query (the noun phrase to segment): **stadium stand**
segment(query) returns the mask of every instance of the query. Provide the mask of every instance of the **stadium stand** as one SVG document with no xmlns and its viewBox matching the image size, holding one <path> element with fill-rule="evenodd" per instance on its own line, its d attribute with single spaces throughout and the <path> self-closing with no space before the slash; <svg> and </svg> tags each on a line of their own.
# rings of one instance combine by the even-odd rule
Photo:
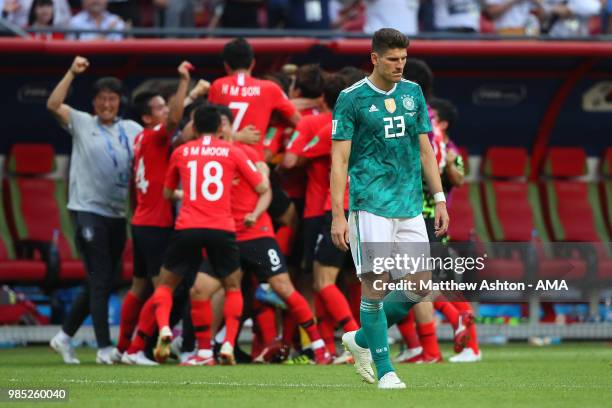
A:
<svg viewBox="0 0 612 408">
<path fill-rule="evenodd" d="M 9 224 L 18 247 L 29 253 L 36 251 L 48 264 L 48 272 L 45 280 L 49 284 L 69 281 L 82 280 L 85 276 L 83 265 L 79 258 L 73 238 L 74 235 L 66 206 L 66 181 L 47 177 L 55 168 L 54 150 L 50 144 L 15 144 L 11 149 L 7 166 L 8 176 L 6 180 L 8 187 L 4 199 L 8 204 Z M 53 250 L 57 250 L 59 257 L 56 261 L 52 256 Z"/>
<path fill-rule="evenodd" d="M 530 257 L 528 252 L 523 253 L 523 258 L 529 261 L 528 269 L 533 272 L 532 278 L 555 278 L 578 279 L 583 278 L 586 273 L 586 264 L 576 253 L 562 256 L 554 251 L 542 216 L 541 203 L 535 182 L 527 182 L 526 178 L 529 173 L 529 157 L 526 149 L 514 147 L 493 147 L 488 150 L 485 157 L 483 168 L 485 179 L 482 184 L 485 198 L 484 202 L 487 212 L 488 222 L 491 228 L 493 239 L 498 242 L 529 242 L 532 247 L 524 247 L 523 251 L 535 251 L 535 257 Z M 570 264 L 572 268 L 570 273 L 565 273 Z M 559 276 L 559 271 L 564 271 L 563 276 Z"/>
<path fill-rule="evenodd" d="M 46 274 L 47 267 L 42 261 L 38 260 L 17 259 L 13 241 L 10 235 L 4 211 L 4 207 L 0 204 L 0 281 L 5 282 L 27 282 L 25 281 L 39 282 L 43 280 Z M 0 187 L 0 194 L 2 190 Z"/>
<path fill-rule="evenodd" d="M 543 174 L 548 178 L 543 181 L 543 190 L 545 197 L 549 225 L 554 240 L 564 242 L 584 242 L 593 243 L 596 257 L 590 265 L 596 278 L 601 279 L 612 279 L 612 258 L 610 258 L 609 240 L 601 210 L 597 184 L 593 182 L 583 182 L 578 179 L 586 174 L 586 153 L 582 148 L 560 147 L 550 148 L 544 163 Z"/>
<path fill-rule="evenodd" d="M 526 267 L 516 254 L 507 254 L 498 256 L 494 247 L 491 243 L 491 238 L 486 226 L 486 222 L 483 212 L 481 194 L 478 183 L 466 183 L 462 187 L 453 189 L 449 202 L 449 217 L 453 221 L 450 225 L 448 234 L 452 242 L 473 242 L 475 250 L 478 254 L 487 253 L 488 257 L 485 269 L 478 273 L 478 279 L 506 279 L 510 281 L 519 281 L 525 274 Z"/>
</svg>

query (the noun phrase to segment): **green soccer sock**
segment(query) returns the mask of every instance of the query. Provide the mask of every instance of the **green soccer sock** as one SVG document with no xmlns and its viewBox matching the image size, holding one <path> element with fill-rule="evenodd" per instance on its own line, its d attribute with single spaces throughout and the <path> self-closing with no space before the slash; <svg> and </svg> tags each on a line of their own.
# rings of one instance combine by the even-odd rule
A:
<svg viewBox="0 0 612 408">
<path fill-rule="evenodd" d="M 364 348 L 369 347 L 376 367 L 378 380 L 388 372 L 394 371 L 389 355 L 388 339 L 387 334 L 387 319 L 386 319 L 382 301 L 374 300 L 362 299 L 360 306 L 360 315 L 361 327 L 356 334 L 355 339 L 357 345 Z"/>
<path fill-rule="evenodd" d="M 383 308 L 386 317 L 388 328 L 399 322 L 406 317 L 411 308 L 418 303 L 409 299 L 403 291 L 399 290 L 394 290 L 387 294 L 383 300 Z"/>
</svg>

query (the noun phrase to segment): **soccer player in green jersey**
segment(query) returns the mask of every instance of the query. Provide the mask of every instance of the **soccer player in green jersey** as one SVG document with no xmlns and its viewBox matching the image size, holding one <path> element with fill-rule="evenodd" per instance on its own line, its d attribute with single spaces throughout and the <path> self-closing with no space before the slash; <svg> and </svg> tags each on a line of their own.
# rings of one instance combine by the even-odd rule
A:
<svg viewBox="0 0 612 408">
<path fill-rule="evenodd" d="M 377 271 L 366 260 L 373 260 L 369 248 L 363 253 L 364 244 L 374 244 L 373 251 L 377 249 L 376 245 L 416 244 L 429 242 L 422 214 L 422 192 L 421 169 L 435 198 L 435 235 L 443 235 L 447 230 L 449 220 L 436 161 L 427 134 L 432 129 L 421 88 L 415 83 L 402 79 L 402 72 L 406 62 L 408 39 L 397 30 L 385 28 L 375 32 L 372 41 L 371 61 L 374 67 L 371 75 L 341 92 L 335 107 L 332 125 L 332 168 L 331 172 L 332 220 L 331 234 L 335 245 L 344 250 L 351 249 L 358 276 L 362 282 L 362 297 L 360 309 L 361 330 L 345 333 L 342 341 L 354 358 L 356 371 L 366 382 L 373 383 L 378 379 L 378 387 L 382 389 L 406 388 L 395 372 L 390 360 L 387 338 L 387 327 L 397 323 L 425 293 L 417 291 L 391 291 L 386 295 L 380 284 L 391 278 L 414 279 L 414 275 L 393 275 L 393 271 Z M 342 206 L 348 175 L 349 177 L 350 214 L 348 222 Z M 376 378 L 371 365 L 372 359 L 376 367 Z"/>
</svg>

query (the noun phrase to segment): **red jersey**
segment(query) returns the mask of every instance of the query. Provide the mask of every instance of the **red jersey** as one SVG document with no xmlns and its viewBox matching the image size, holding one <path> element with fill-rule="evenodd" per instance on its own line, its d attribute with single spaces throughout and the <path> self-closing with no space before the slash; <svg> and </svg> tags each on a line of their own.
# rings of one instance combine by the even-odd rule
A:
<svg viewBox="0 0 612 408">
<path fill-rule="evenodd" d="M 264 211 L 253 226 L 247 227 L 244 223 L 245 216 L 254 210 L 260 196 L 243 177 L 236 177 L 234 181 L 232 189 L 232 204 L 231 209 L 236 225 L 236 237 L 237 241 L 247 241 L 259 238 L 268 237 L 275 237 L 272 221 L 267 211 Z M 243 151 L 248 158 L 254 163 L 264 161 L 263 157 L 254 147 L 241 143 L 235 143 L 234 146 Z"/>
<path fill-rule="evenodd" d="M 234 113 L 233 130 L 239 130 L 248 125 L 254 125 L 261 133 L 261 138 L 256 147 L 263 152 L 263 140 L 266 133 L 272 112 L 279 111 L 283 117 L 289 118 L 295 114 L 296 110 L 280 87 L 272 81 L 256 79 L 244 73 L 239 73 L 214 80 L 209 90 L 208 94 L 209 102 L 228 106 Z"/>
<path fill-rule="evenodd" d="M 170 136 L 165 125 L 161 124 L 151 129 L 145 129 L 136 136 L 134 143 L 134 167 L 136 194 L 136 208 L 132 220 L 133 225 L 145 226 L 172 227 L 174 222 L 172 203 L 163 197 L 163 188 L 170 155 Z"/>
<path fill-rule="evenodd" d="M 286 148 L 286 151 L 298 155 L 300 155 L 308 142 L 312 140 L 319 130 L 324 126 L 332 123 L 332 112 L 326 112 L 316 115 L 304 116 L 299 122 Z"/>
<path fill-rule="evenodd" d="M 305 193 L 307 181 L 307 176 L 305 170 L 299 166 L 295 168 L 288 169 L 283 172 L 283 176 L 281 180 L 281 184 L 284 190 L 291 199 L 300 199 L 305 197 Z M 289 147 L 292 146 L 300 134 L 308 133 L 310 130 L 309 124 L 313 123 L 310 119 L 303 124 L 302 123 L 305 119 L 319 116 L 319 111 L 315 108 L 307 108 L 300 111 L 302 117 L 295 130 L 288 132 L 285 130 L 279 134 L 285 139 L 282 141 L 285 151 L 289 151 Z M 302 149 L 291 151 L 296 154 L 300 153 Z M 331 116 L 329 120 L 331 121 Z"/>
<path fill-rule="evenodd" d="M 304 218 L 307 212 L 320 215 L 331 209 L 330 173 L 331 167 L 332 123 L 325 124 L 303 149 L 301 155 L 312 160 L 309 164 L 308 180 Z M 348 181 L 344 199 L 344 208 L 348 211 L 349 195 Z"/>
<path fill-rule="evenodd" d="M 181 208 L 175 226 L 176 230 L 196 228 L 216 229 L 235 232 L 235 225 L 231 210 L 231 194 L 234 178 L 240 174 L 252 188 L 261 183 L 262 177 L 252 161 L 248 159 L 244 152 L 227 142 L 211 136 L 206 135 L 196 140 L 185 144 L 176 149 L 172 154 L 165 182 L 165 188 L 175 190 L 180 180 L 183 186 L 184 196 Z"/>
</svg>

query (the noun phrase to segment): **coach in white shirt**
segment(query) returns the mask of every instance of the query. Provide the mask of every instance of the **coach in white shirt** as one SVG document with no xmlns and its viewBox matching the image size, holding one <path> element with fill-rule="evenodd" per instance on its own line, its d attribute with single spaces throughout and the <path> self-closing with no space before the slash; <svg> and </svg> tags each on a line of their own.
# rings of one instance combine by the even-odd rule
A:
<svg viewBox="0 0 612 408">
<path fill-rule="evenodd" d="M 107 11 L 107 0 L 82 0 L 82 6 L 83 10 L 71 19 L 69 25 L 70 28 L 87 30 L 90 29 L 113 30 L 125 30 L 125 23 L 119 16 L 112 14 Z M 111 33 L 107 34 L 101 33 L 84 33 L 80 34 L 70 34 L 66 39 L 91 40 L 101 39 L 112 40 L 121 40 L 124 36 L 120 33 Z"/>
<path fill-rule="evenodd" d="M 436 30 L 456 32 L 480 32 L 480 5 L 479 0 L 433 0 L 434 14 L 434 25 Z"/>
<path fill-rule="evenodd" d="M 365 0 L 365 15 L 364 32 L 369 33 L 373 33 L 382 28 L 393 28 L 407 35 L 414 35 L 418 33 L 419 29 L 418 22 L 419 0 Z"/>
</svg>

